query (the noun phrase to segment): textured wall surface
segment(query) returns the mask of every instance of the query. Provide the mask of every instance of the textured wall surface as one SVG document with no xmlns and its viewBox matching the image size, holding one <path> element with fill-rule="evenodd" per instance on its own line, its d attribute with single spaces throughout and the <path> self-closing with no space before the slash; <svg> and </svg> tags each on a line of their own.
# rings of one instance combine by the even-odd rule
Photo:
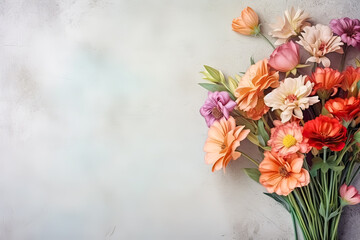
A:
<svg viewBox="0 0 360 240">
<path fill-rule="evenodd" d="M 200 73 L 203 63 L 221 69 L 228 75 L 246 70 L 251 55 L 258 60 L 269 55 L 272 51 L 263 40 L 238 35 L 231 31 L 231 21 L 248 5 L 258 11 L 266 33 L 269 24 L 288 7 L 295 5 L 306 9 L 316 22 L 327 24 L 331 18 L 344 16 L 359 17 L 360 10 L 357 0 L 345 1 L 326 0 L 310 1 L 281 0 L 277 1 L 171 0 L 87 0 L 83 1 L 65 0 L 0 0 L 0 239 L 13 240 L 146 239 L 293 239 L 292 220 L 282 207 L 262 194 L 263 188 L 246 177 L 241 168 L 251 166 L 245 159 L 232 162 L 226 172 L 211 173 L 211 167 L 204 164 L 202 148 L 207 134 L 207 127 L 198 112 L 206 97 L 206 92 L 196 84 L 201 81 Z M 341 231 L 342 239 L 353 240 L 360 239 L 360 207 L 352 207 L 345 212 Z M 241 148 L 257 153 L 255 148 L 244 141 Z"/>
</svg>

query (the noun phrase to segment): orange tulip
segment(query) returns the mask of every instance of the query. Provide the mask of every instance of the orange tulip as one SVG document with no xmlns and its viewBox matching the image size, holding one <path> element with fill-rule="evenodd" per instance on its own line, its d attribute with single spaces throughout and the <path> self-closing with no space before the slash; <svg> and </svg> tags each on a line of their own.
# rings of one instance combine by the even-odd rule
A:
<svg viewBox="0 0 360 240">
<path fill-rule="evenodd" d="M 208 138 L 205 144 L 204 149 L 206 153 L 205 158 L 205 162 L 208 164 L 213 164 L 212 171 L 219 170 L 226 167 L 230 160 L 235 160 L 241 156 L 241 153 L 236 151 L 236 148 L 240 146 L 240 141 L 244 140 L 247 136 L 251 130 L 245 129 L 244 130 L 244 126 L 236 126 L 235 119 L 231 116 L 227 121 L 224 117 L 218 121 L 214 122 L 209 129 L 208 134 Z"/>
<path fill-rule="evenodd" d="M 264 153 L 265 158 L 264 159 L 259 166 L 259 170 L 261 174 L 259 181 L 267 190 L 270 194 L 274 192 L 279 195 L 283 195 L 286 196 L 293 191 L 296 187 L 300 187 L 308 185 L 310 181 L 310 177 L 309 173 L 306 169 L 302 168 L 304 159 L 304 155 L 299 153 L 292 154 L 282 157 L 277 155 L 276 153 L 268 151 Z"/>
<path fill-rule="evenodd" d="M 233 31 L 237 32 L 244 35 L 257 35 L 260 31 L 258 15 L 256 13 L 252 8 L 248 7 L 241 12 L 241 16 L 232 20 L 232 27 Z"/>
</svg>

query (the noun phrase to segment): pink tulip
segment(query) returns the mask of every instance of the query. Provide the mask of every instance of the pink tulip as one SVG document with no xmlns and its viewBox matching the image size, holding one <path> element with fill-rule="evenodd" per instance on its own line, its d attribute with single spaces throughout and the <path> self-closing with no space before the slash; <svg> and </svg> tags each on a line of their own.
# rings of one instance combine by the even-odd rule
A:
<svg viewBox="0 0 360 240">
<path fill-rule="evenodd" d="M 299 49 L 299 45 L 295 43 L 292 41 L 289 42 L 284 44 L 277 47 L 271 55 L 268 64 L 273 68 L 281 72 L 289 72 L 294 69 L 295 69 L 297 65 L 298 65 L 300 60 Z"/>
<path fill-rule="evenodd" d="M 360 195 L 357 190 L 354 186 L 348 186 L 345 184 L 343 184 L 340 188 L 340 195 L 343 201 L 346 205 L 355 205 L 359 203 L 360 203 Z"/>
</svg>

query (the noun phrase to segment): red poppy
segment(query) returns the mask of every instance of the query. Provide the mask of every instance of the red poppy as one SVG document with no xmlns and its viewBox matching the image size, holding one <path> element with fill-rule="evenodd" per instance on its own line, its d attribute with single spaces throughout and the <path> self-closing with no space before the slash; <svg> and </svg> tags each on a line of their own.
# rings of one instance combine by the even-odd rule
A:
<svg viewBox="0 0 360 240">
<path fill-rule="evenodd" d="M 309 139 L 308 144 L 313 147 L 319 150 L 325 147 L 329 147 L 333 151 L 339 151 L 343 149 L 345 145 L 347 130 L 336 118 L 332 118 L 322 115 L 311 121 L 306 122 L 303 129 L 303 136 Z"/>
<path fill-rule="evenodd" d="M 350 121 L 352 120 L 360 114 L 360 98 L 351 97 L 346 99 L 338 98 L 332 99 L 326 102 L 325 107 L 328 111 L 340 120 Z"/>
</svg>

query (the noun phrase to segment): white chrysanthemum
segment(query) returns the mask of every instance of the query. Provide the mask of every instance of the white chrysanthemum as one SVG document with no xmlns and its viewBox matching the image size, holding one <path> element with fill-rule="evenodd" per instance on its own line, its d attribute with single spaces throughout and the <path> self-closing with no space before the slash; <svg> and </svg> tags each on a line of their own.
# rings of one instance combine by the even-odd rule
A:
<svg viewBox="0 0 360 240">
<path fill-rule="evenodd" d="M 340 37 L 334 35 L 330 27 L 321 24 L 317 24 L 316 26 L 309 27 L 305 27 L 303 32 L 299 38 L 300 39 L 297 43 L 303 46 L 305 50 L 309 52 L 311 56 L 305 62 L 311 62 L 322 63 L 326 67 L 330 67 L 330 61 L 325 55 L 332 52 L 343 53 L 343 49 L 342 47 L 343 43 Z"/>
<path fill-rule="evenodd" d="M 280 86 L 265 96 L 264 100 L 266 105 L 273 108 L 272 110 L 280 109 L 282 112 L 280 117 L 282 122 L 284 123 L 290 120 L 292 116 L 301 119 L 303 118 L 303 114 L 302 110 L 309 108 L 309 106 L 319 102 L 318 96 L 309 97 L 312 91 L 312 88 L 314 84 L 309 81 L 305 82 L 306 76 L 300 76 L 297 78 L 286 78 L 284 81 L 280 82 Z"/>
<path fill-rule="evenodd" d="M 309 15 L 302 10 L 300 9 L 295 10 L 293 7 L 289 10 L 286 10 L 283 17 L 282 18 L 278 18 L 278 21 L 274 24 L 269 24 L 272 29 L 272 30 L 269 34 L 275 38 L 279 38 L 278 39 L 275 43 L 275 45 L 280 45 L 288 41 L 292 36 L 296 36 L 301 32 L 304 27 L 312 25 L 308 22 L 309 18 Z"/>
</svg>

